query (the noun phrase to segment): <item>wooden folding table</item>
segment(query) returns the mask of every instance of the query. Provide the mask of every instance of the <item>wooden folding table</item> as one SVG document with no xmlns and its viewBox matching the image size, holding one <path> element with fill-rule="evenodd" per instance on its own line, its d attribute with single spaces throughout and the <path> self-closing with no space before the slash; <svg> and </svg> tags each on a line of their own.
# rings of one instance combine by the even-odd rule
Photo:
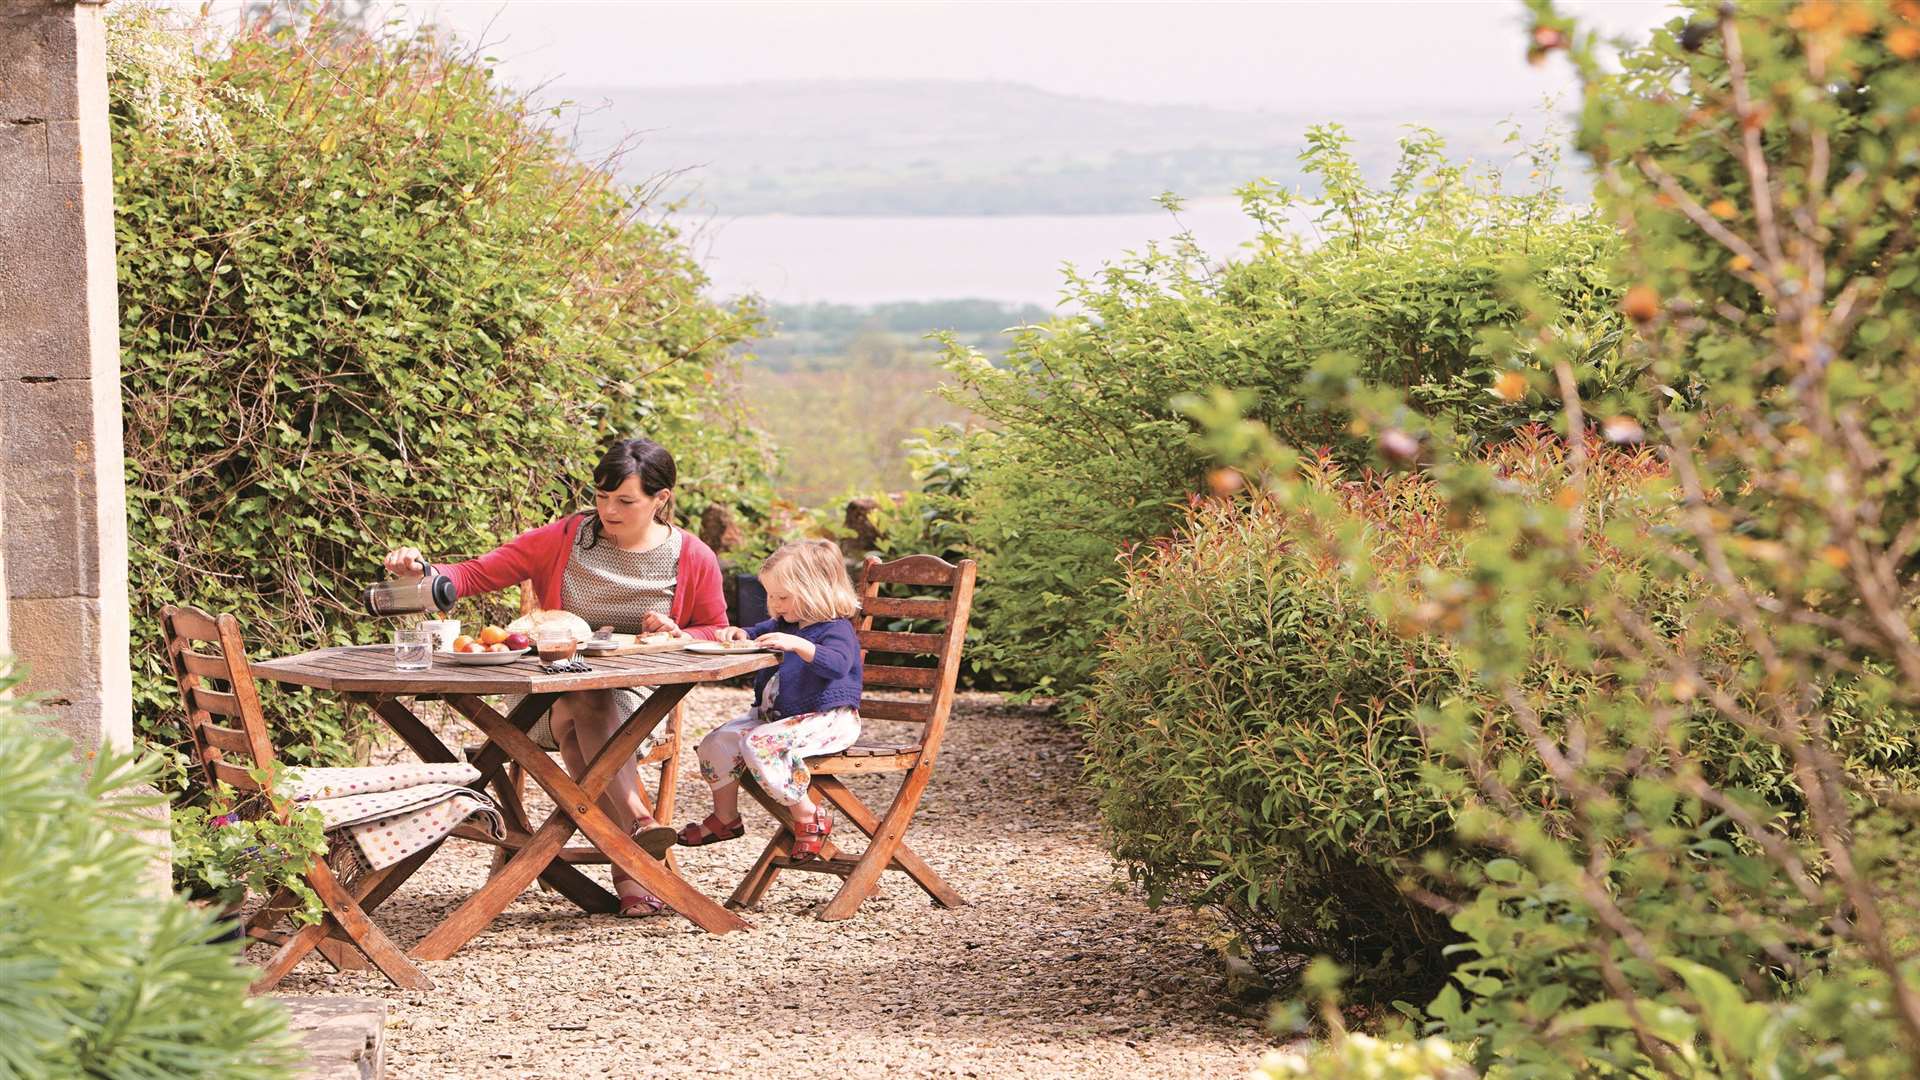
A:
<svg viewBox="0 0 1920 1080">
<path fill-rule="evenodd" d="M 703 655 L 683 652 L 583 658 L 591 673 L 546 675 L 533 655 L 501 666 L 459 665 L 437 658 L 429 671 L 395 671 L 392 646 L 334 647 L 249 665 L 255 678 L 331 691 L 367 706 L 425 762 L 457 762 L 460 758 L 401 699 L 446 701 L 488 739 L 473 764 L 482 773 L 474 788 L 494 787 L 510 825 L 506 847 L 515 853 L 408 953 L 422 960 L 446 959 L 489 924 L 538 876 L 586 911 L 617 911 L 617 900 L 568 861 L 587 849 L 569 849 L 566 844 L 577 829 L 607 858 L 675 910 L 713 934 L 747 928 L 748 924 L 644 852 L 596 803 L 618 769 L 694 685 L 733 678 L 779 663 L 775 654 Z M 525 733 L 566 692 L 642 687 L 654 690 L 590 762 L 585 776 L 576 781 Z M 551 797 L 557 810 L 534 830 L 505 772 L 509 762 L 519 764 Z M 422 851 L 361 903 L 370 911 L 426 861 Z M 509 715 L 501 716 L 484 697 L 526 695 Z"/>
</svg>

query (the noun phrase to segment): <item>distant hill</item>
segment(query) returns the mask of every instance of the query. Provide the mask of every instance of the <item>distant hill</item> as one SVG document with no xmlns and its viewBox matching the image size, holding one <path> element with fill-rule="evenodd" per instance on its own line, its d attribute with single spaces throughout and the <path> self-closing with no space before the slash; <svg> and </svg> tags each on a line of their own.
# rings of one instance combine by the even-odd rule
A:
<svg viewBox="0 0 1920 1080">
<path fill-rule="evenodd" d="M 578 104 L 576 139 L 582 154 L 596 157 L 629 138 L 621 176 L 634 184 L 677 172 L 668 190 L 724 215 L 770 214 L 881 215 L 1064 214 L 1142 212 L 1150 198 L 1167 189 L 1188 197 L 1225 194 L 1255 176 L 1295 183 L 1301 135 L 1310 125 L 1338 119 L 1354 133 L 1362 166 L 1373 176 L 1389 172 L 1407 123 L 1423 123 L 1445 134 L 1456 155 L 1505 162 L 1514 152 L 1503 143 L 1502 114 L 1447 111 L 1429 115 L 1345 115 L 1309 103 L 1289 112 L 1242 111 L 1192 106 L 1147 106 L 1063 95 L 1007 83 L 920 80 L 759 82 L 716 87 L 643 88 L 561 87 L 548 93 Z"/>
</svg>

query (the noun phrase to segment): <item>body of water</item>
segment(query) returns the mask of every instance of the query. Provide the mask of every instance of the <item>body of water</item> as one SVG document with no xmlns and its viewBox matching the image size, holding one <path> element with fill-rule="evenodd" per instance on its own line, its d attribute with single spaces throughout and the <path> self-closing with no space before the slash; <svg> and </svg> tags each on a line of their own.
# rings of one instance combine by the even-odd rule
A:
<svg viewBox="0 0 1920 1080">
<path fill-rule="evenodd" d="M 1063 264 L 1071 263 L 1084 273 L 1187 230 L 1213 258 L 1227 258 L 1258 232 L 1255 223 L 1241 212 L 1237 199 L 1216 198 L 1190 201 L 1177 218 L 1158 208 L 1139 214 L 1064 216 L 911 217 L 748 216 L 712 219 L 699 228 L 693 242 L 721 297 L 753 292 L 778 303 L 826 302 L 861 305 L 908 300 L 971 298 L 1050 305 L 1060 300 Z"/>
</svg>

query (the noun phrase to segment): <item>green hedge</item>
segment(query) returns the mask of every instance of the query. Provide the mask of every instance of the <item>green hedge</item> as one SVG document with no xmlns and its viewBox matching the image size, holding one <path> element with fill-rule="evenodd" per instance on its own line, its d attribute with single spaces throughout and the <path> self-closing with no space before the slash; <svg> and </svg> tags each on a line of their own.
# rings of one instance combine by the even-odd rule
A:
<svg viewBox="0 0 1920 1080">
<path fill-rule="evenodd" d="M 1460 938 L 1440 912 L 1404 888 L 1410 881 L 1435 895 L 1468 896 L 1459 871 L 1489 856 L 1462 846 L 1454 829 L 1468 786 L 1448 754 L 1436 748 L 1419 717 L 1442 704 L 1481 710 L 1466 722 L 1488 760 L 1527 761 L 1525 740 L 1498 705 L 1470 695 L 1473 677 L 1438 633 L 1450 616 L 1442 603 L 1413 622 L 1383 616 L 1377 605 L 1384 581 L 1411 583 L 1424 568 L 1459 568 L 1462 538 L 1435 483 L 1410 473 L 1349 479 L 1325 459 L 1307 466 L 1311 487 L 1336 498 L 1347 540 L 1365 554 L 1345 568 L 1320 544 L 1301 542 L 1307 520 L 1277 503 L 1211 500 L 1189 511 L 1178 539 L 1148 546 L 1127 566 L 1126 593 L 1077 723 L 1088 741 L 1087 768 L 1116 856 L 1153 899 L 1215 906 L 1238 924 L 1260 961 L 1276 968 L 1313 953 L 1332 955 L 1380 984 L 1432 986 L 1451 964 L 1442 950 Z M 1827 714 L 1852 776 L 1911 790 L 1920 775 L 1911 714 L 1837 685 L 1827 691 Z M 1753 737 L 1698 703 L 1690 745 L 1707 779 L 1791 812 L 1799 803 L 1797 785 L 1778 745 Z M 1546 500 L 1566 483 L 1561 441 L 1537 428 L 1486 451 L 1486 460 L 1513 485 Z M 1528 673 L 1531 704 L 1557 733 L 1607 681 L 1604 670 L 1570 655 Z M 1644 484 L 1665 474 L 1649 455 L 1609 450 L 1589 465 L 1590 507 L 1598 523 L 1644 496 Z M 1572 830 L 1565 798 L 1536 763 L 1510 779 L 1549 832 Z M 1642 580 L 1638 603 L 1657 623 L 1682 605 L 1688 582 Z M 1694 645 L 1733 667 L 1744 658 L 1730 639 Z M 1424 861 L 1458 855 L 1451 874 L 1425 875 Z M 1641 569 L 1621 559 L 1613 569 L 1624 588 Z"/>
<path fill-rule="evenodd" d="M 14 700 L 0 696 L 0 1075 L 25 1080 L 200 1078 L 211 1080 L 267 1080 L 291 1075 L 297 1057 L 287 1033 L 284 1012 L 272 1000 L 247 995 L 252 972 L 237 962 L 235 945 L 211 943 L 221 929 L 213 916 L 173 897 L 156 898 L 152 872 L 157 851 L 135 834 L 154 825 L 141 811 L 159 800 L 134 793 L 159 775 L 161 762 L 102 752 L 85 772 L 68 740 L 50 734 Z M 12 686 L 0 657 L 0 695 Z"/>
<path fill-rule="evenodd" d="M 138 722 L 157 745 L 177 744 L 176 698 L 158 647 L 157 609 L 172 602 L 237 613 L 262 654 L 372 638 L 355 590 L 379 572 L 378 554 L 400 542 L 461 558 L 588 502 L 591 468 L 607 441 L 641 433 L 671 446 L 680 464 L 680 509 L 693 515 L 716 500 L 762 516 L 768 503 L 766 454 L 715 380 L 730 344 L 754 332 L 755 312 L 719 308 L 702 296 L 705 279 L 674 229 L 598 169 L 579 164 L 522 101 L 496 85 L 486 65 L 429 36 L 382 44 L 340 33 L 243 38 L 189 76 L 135 9 L 120 34 L 148 47 L 118 49 L 112 86 Z M 321 701 L 278 711 L 291 761 L 338 759 L 350 745 L 337 708 Z M 170 114 L 153 106 L 159 91 L 198 97 Z"/>
<path fill-rule="evenodd" d="M 1539 400 L 1509 404 L 1489 396 L 1489 346 L 1518 319 L 1515 286 L 1550 298 L 1564 308 L 1564 328 L 1592 342 L 1579 378 L 1605 391 L 1623 378 L 1612 263 L 1618 236 L 1605 222 L 1566 209 L 1551 187 L 1520 196 L 1446 158 L 1438 138 L 1420 134 L 1405 140 L 1400 170 L 1379 189 L 1364 183 L 1337 127 L 1311 131 L 1303 160 L 1325 192 L 1311 203 L 1256 183 L 1242 193 L 1247 212 L 1263 224 L 1255 244 L 1217 264 L 1179 244 L 1068 282 L 1068 297 L 1086 311 L 1022 333 L 1000 367 L 956 347 L 949 361 L 962 402 L 994 424 L 966 444 L 973 475 L 958 514 L 982 564 L 978 616 L 984 637 L 971 660 L 1012 681 L 1053 693 L 1077 693 L 1093 669 L 1099 635 L 1111 623 L 1120 595 L 1115 559 L 1133 544 L 1168 533 L 1215 460 L 1174 401 L 1219 386 L 1243 395 L 1248 414 L 1297 446 L 1329 446 L 1349 461 L 1364 450 L 1341 411 L 1321 408 L 1309 372 L 1329 352 L 1353 357 L 1359 377 L 1405 389 L 1423 405 L 1449 412 L 1472 438 L 1493 439 L 1552 410 Z"/>
</svg>

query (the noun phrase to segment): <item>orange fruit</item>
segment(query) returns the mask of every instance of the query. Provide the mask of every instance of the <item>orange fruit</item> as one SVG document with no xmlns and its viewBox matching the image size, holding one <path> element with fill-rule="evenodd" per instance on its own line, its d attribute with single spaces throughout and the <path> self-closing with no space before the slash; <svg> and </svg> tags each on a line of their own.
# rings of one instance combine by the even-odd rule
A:
<svg viewBox="0 0 1920 1080">
<path fill-rule="evenodd" d="M 1621 303 L 1621 311 L 1637 322 L 1647 322 L 1656 317 L 1660 309 L 1660 301 L 1658 293 L 1647 285 L 1636 285 L 1626 291 Z"/>
<path fill-rule="evenodd" d="M 500 627 L 488 624 L 481 632 L 478 639 L 481 644 L 489 646 L 504 642 L 508 633 Z"/>
<path fill-rule="evenodd" d="M 468 651 L 467 647 L 475 643 L 475 639 L 472 636 L 463 634 L 455 638 L 452 644 L 452 651 L 457 652 L 463 652 Z"/>
</svg>

